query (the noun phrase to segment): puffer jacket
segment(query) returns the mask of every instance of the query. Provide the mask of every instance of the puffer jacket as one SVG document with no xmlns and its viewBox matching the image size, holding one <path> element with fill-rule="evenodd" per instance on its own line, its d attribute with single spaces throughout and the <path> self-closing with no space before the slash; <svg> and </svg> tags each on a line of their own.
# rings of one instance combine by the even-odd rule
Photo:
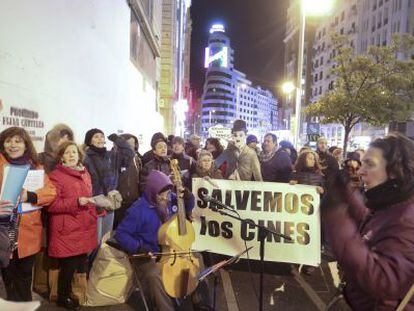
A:
<svg viewBox="0 0 414 311">
<path fill-rule="evenodd" d="M 41 211 L 39 210 L 21 214 L 20 216 L 18 230 L 18 247 L 17 249 L 19 258 L 24 258 L 35 254 L 39 252 L 41 248 L 42 234 L 43 229 L 42 226 Z M 35 191 L 37 198 L 36 206 L 47 206 L 53 201 L 56 195 L 56 189 L 49 179 L 46 173 L 44 176 L 44 187 Z M 4 166 L 9 164 L 4 155 L 0 154 L 0 188 L 3 178 Z M 43 166 L 39 165 L 35 168 L 38 170 L 43 170 Z"/>
<path fill-rule="evenodd" d="M 49 176 L 51 180 L 57 189 L 57 195 L 55 199 L 48 209 L 49 217 L 49 225 L 48 238 L 49 242 L 48 253 L 50 257 L 62 258 L 85 254 L 93 250 L 97 245 L 97 237 L 96 233 L 97 227 L 97 215 L 94 205 L 90 204 L 83 206 L 79 205 L 78 200 L 79 197 L 92 197 L 92 190 L 91 177 L 85 168 L 79 171 L 58 164 L 55 170 Z"/>
<path fill-rule="evenodd" d="M 326 232 L 329 237 L 331 247 L 346 278 L 345 296 L 354 310 L 395 310 L 408 291 L 414 281 L 414 195 L 403 201 L 378 210 L 369 209 L 365 206 L 363 197 L 359 191 L 353 190 L 352 194 L 348 194 L 346 202 L 339 202 L 330 205 L 328 200 L 325 210 L 321 206 Z M 414 310 L 414 298 L 412 298 L 405 310 Z"/>
</svg>

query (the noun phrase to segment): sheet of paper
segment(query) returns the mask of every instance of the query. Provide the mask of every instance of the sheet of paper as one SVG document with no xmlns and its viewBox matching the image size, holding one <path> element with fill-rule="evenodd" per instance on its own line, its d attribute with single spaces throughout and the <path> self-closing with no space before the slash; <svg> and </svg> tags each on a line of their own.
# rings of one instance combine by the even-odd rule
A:
<svg viewBox="0 0 414 311">
<path fill-rule="evenodd" d="M 26 179 L 24 183 L 23 188 L 29 191 L 33 192 L 43 187 L 44 185 L 44 174 L 45 174 L 44 170 L 30 170 L 27 175 Z M 24 213 L 33 211 L 43 208 L 40 206 L 35 206 L 29 203 L 22 203 L 19 205 L 18 212 L 20 213 Z"/>
</svg>

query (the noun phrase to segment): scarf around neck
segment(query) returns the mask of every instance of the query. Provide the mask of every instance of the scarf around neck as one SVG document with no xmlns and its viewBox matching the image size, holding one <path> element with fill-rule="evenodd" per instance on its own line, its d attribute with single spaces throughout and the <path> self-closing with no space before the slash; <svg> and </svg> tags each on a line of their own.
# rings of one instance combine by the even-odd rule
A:
<svg viewBox="0 0 414 311">
<path fill-rule="evenodd" d="M 265 153 L 267 152 L 263 151 L 260 153 L 260 161 L 262 162 L 266 162 L 273 158 L 278 149 L 277 148 L 276 146 L 270 153 Z"/>
<path fill-rule="evenodd" d="M 106 154 L 107 150 L 105 147 L 101 148 L 99 148 L 93 145 L 90 145 L 89 148 L 98 155 L 103 157 Z"/>
<path fill-rule="evenodd" d="M 395 179 L 390 179 L 385 182 L 366 191 L 365 193 L 367 200 L 366 204 L 368 208 L 374 211 L 384 209 L 390 207 L 390 206 L 404 201 L 414 194 L 414 182 L 404 186 L 399 185 Z"/>
<path fill-rule="evenodd" d="M 31 160 L 26 153 L 22 156 L 17 158 L 10 158 L 7 153 L 4 153 L 5 159 L 6 157 L 7 162 L 13 165 L 30 165 L 31 169 L 35 168 L 32 161 Z"/>
</svg>

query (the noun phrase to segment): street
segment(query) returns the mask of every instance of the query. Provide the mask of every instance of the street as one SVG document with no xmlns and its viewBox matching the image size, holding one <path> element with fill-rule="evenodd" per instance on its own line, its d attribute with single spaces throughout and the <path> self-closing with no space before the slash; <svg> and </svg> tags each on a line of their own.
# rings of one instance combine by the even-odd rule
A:
<svg viewBox="0 0 414 311">
<path fill-rule="evenodd" d="M 293 310 L 323 310 L 335 294 L 335 289 L 332 276 L 326 261 L 324 261 L 320 268 L 316 269 L 311 276 L 296 272 L 291 273 L 290 265 L 286 264 L 269 263 L 265 263 L 264 288 L 264 310 L 282 310 L 286 311 Z M 259 276 L 260 266 L 258 262 L 252 260 L 251 267 L 252 272 L 250 274 L 246 259 L 245 261 L 236 264 L 229 269 L 218 274 L 218 283 L 216 289 L 216 310 L 243 311 L 258 310 L 259 306 L 258 302 L 259 292 Z M 145 310 L 138 292 L 134 292 L 126 304 L 112 306 L 98 307 L 82 307 L 82 310 Z M 42 304 L 38 311 L 49 310 L 52 311 L 65 309 L 57 307 L 55 303 L 50 303 L 34 293 L 34 299 L 42 300 Z M 0 294 L 1 297 L 5 297 L 3 284 L 1 281 Z M 211 295 L 213 296 L 215 290 L 211 289 Z M 213 284 L 213 277 L 209 280 Z"/>
</svg>

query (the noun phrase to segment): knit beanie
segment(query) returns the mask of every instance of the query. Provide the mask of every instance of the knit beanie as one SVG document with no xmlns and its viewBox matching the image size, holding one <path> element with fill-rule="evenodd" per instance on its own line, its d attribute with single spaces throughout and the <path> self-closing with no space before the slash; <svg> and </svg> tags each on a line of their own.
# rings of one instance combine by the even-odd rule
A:
<svg viewBox="0 0 414 311">
<path fill-rule="evenodd" d="M 165 137 L 161 132 L 158 132 L 154 134 L 151 139 L 151 146 L 152 150 L 155 150 L 155 147 L 157 143 L 162 141 L 166 143 L 167 143 L 167 139 Z"/>
<path fill-rule="evenodd" d="M 246 144 L 248 144 L 254 142 L 258 143 L 258 140 L 256 136 L 251 134 L 252 135 L 248 135 L 246 139 Z"/>
<path fill-rule="evenodd" d="M 95 128 L 88 130 L 85 135 L 84 144 L 88 146 L 92 145 L 91 144 L 92 137 L 97 133 L 99 133 L 104 134 L 102 130 Z"/>
</svg>

